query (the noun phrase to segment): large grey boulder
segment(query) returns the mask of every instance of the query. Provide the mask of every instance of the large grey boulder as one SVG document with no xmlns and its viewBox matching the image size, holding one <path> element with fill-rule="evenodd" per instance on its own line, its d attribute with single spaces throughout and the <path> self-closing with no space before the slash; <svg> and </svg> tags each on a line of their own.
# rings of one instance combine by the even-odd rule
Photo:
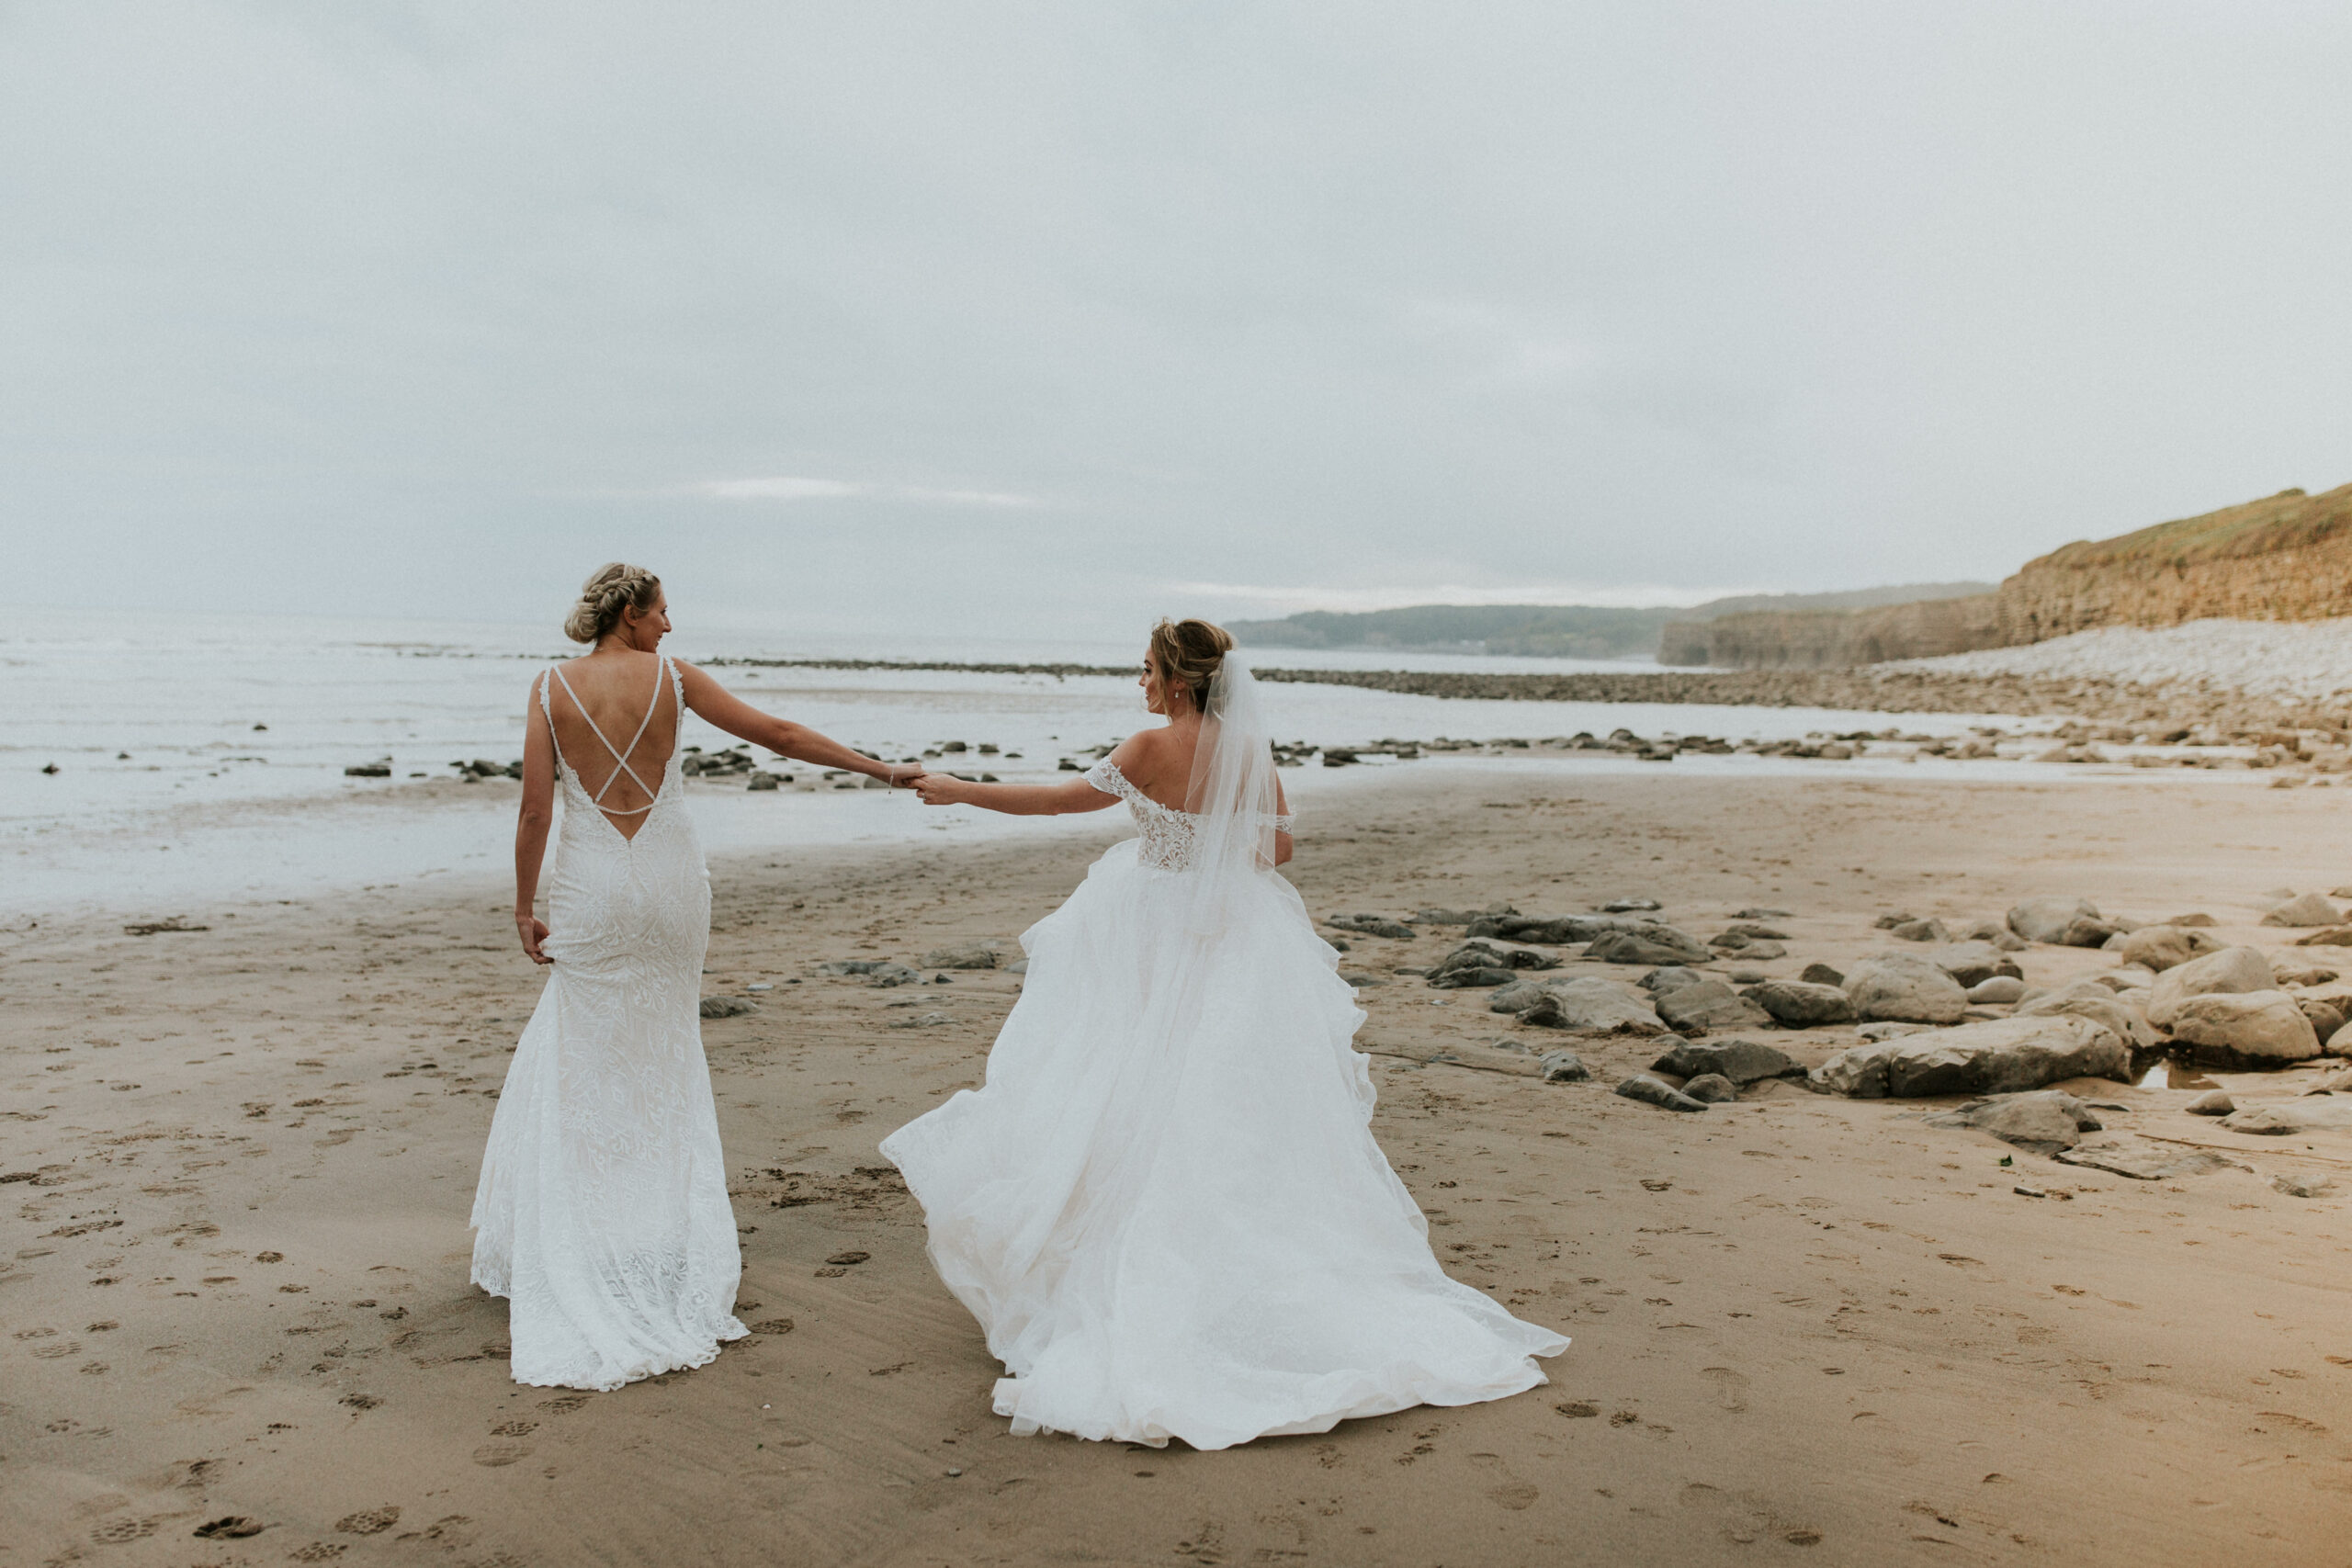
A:
<svg viewBox="0 0 2352 1568">
<path fill-rule="evenodd" d="M 1844 988 L 1857 1018 L 1866 1021 L 1891 1021 L 1941 1024 L 1958 1022 L 1968 1008 L 1964 989 L 1939 967 L 1926 959 L 1907 953 L 1885 953 L 1864 959 L 1848 974 Z"/>
<path fill-rule="evenodd" d="M 1926 1118 L 1925 1125 L 1942 1128 L 1969 1128 L 1985 1132 L 2030 1152 L 2046 1156 L 2079 1144 L 2081 1133 L 2103 1131 L 2103 1125 L 2082 1100 L 2063 1091 L 2047 1089 L 1970 1101 L 1952 1111 Z"/>
<path fill-rule="evenodd" d="M 2222 943 L 2205 931 L 2171 925 L 2151 925 L 2125 935 L 2118 950 L 2121 963 L 2141 964 L 2154 972 L 2161 972 L 2222 949 Z"/>
<path fill-rule="evenodd" d="M 1778 1022 L 1786 1028 L 1798 1029 L 1850 1022 L 1856 1018 L 1853 1004 L 1841 985 L 1771 979 L 1755 987 L 1747 994 Z"/>
<path fill-rule="evenodd" d="M 2251 1065 L 2278 1065 L 2311 1059 L 2323 1054 L 2314 1026 L 2287 993 L 2274 989 L 2247 992 L 2212 992 L 2184 998 L 2174 1012 L 2170 1027 L 2175 1039 L 2222 1058 Z"/>
<path fill-rule="evenodd" d="M 2011 931 L 2025 941 L 2048 944 L 2095 947 L 2103 944 L 2120 927 L 2101 917 L 2095 904 L 2080 898 L 2045 897 L 2026 900 L 2008 911 L 2007 921 Z"/>
<path fill-rule="evenodd" d="M 1818 1090 L 1858 1098 L 1912 1098 L 1955 1094 L 2020 1093 L 2071 1077 L 2103 1077 L 2129 1082 L 2130 1049 L 2114 1032 L 2087 1019 L 2066 1015 L 1984 1021 L 1948 1030 L 1927 1031 L 1852 1048 L 1838 1054 L 1809 1075 L 1809 1084 Z"/>
<path fill-rule="evenodd" d="M 2087 1018 L 2109 1029 L 2135 1048 L 2152 1048 L 2162 1043 L 2159 1035 L 2144 1016 L 2123 997 L 2097 979 L 2082 979 L 2018 1006 L 2013 1016 L 2021 1017 L 2072 1015 Z"/>
<path fill-rule="evenodd" d="M 1586 958 L 1621 964 L 1690 964 L 1710 962 L 1715 955 L 1706 945 L 1679 928 L 1653 923 L 1636 931 L 1610 931 L 1592 941 L 1585 954 Z"/>
<path fill-rule="evenodd" d="M 2260 950 L 2248 946 L 2233 946 L 2177 965 L 2160 974 L 2153 986 L 2147 1011 L 2150 1021 L 2160 1028 L 2170 1029 L 2182 1003 L 2190 997 L 2219 993 L 2245 993 L 2273 989 L 2277 983 L 2268 961 Z"/>
<path fill-rule="evenodd" d="M 1591 1035 L 1619 1034 L 1649 1037 L 1669 1032 L 1667 1025 L 1634 987 L 1614 981 L 1588 976 L 1554 982 L 1543 987 L 1544 994 L 1518 1014 L 1522 1022 Z"/>
<path fill-rule="evenodd" d="M 1656 995 L 1656 1013 L 1679 1033 L 1692 1034 L 1729 1029 L 1770 1027 L 1773 1021 L 1763 1008 L 1739 994 L 1725 980 L 1713 976 Z"/>
<path fill-rule="evenodd" d="M 2263 915 L 2260 923 L 2266 926 L 2290 928 L 2315 928 L 2335 926 L 2344 919 L 2343 913 L 2324 896 L 2315 892 L 2307 892 L 2273 907 Z"/>
<path fill-rule="evenodd" d="M 1747 1040 L 1734 1040 L 1710 1043 L 1685 1043 L 1677 1045 L 1653 1063 L 1651 1070 L 1687 1079 L 1713 1073 L 1741 1086 L 1769 1078 L 1803 1077 L 1805 1069 L 1785 1053 L 1774 1047 Z"/>
<path fill-rule="evenodd" d="M 2022 970 L 2007 953 L 1987 942 L 1971 940 L 1949 943 L 1929 950 L 1925 955 L 1965 989 L 1997 976 L 2022 979 Z"/>
</svg>

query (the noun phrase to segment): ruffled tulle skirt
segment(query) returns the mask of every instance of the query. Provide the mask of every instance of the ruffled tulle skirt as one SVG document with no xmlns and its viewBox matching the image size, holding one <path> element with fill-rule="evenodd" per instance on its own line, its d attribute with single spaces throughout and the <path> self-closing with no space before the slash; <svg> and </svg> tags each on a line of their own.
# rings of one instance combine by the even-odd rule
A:
<svg viewBox="0 0 2352 1568">
<path fill-rule="evenodd" d="M 1214 936 L 1188 933 L 1185 877 L 1139 863 L 1133 840 L 1112 848 L 1066 905 L 1024 934 L 1028 979 L 990 1055 L 986 1082 L 901 1128 L 881 1145 L 925 1208 L 933 1261 L 1006 1367 L 994 1403 L 1018 1433 L 1044 1429 L 1159 1445 L 1172 1437 L 1208 1450 L 1421 1404 L 1458 1404 L 1507 1396 L 1546 1381 L 1532 1359 L 1566 1349 L 1565 1337 L 1517 1320 L 1487 1296 L 1445 1276 L 1428 1246 L 1426 1222 L 1369 1133 L 1374 1094 L 1365 1061 L 1349 1043 L 1363 1016 L 1289 885 L 1270 873 L 1258 878 Z"/>
</svg>

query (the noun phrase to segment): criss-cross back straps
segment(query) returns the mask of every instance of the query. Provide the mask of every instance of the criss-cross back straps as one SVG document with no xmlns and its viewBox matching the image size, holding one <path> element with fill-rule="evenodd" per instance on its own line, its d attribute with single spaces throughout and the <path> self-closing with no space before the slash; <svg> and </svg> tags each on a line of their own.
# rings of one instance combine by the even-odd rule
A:
<svg viewBox="0 0 2352 1568">
<path fill-rule="evenodd" d="M 561 684 L 585 723 L 615 760 L 616 767 L 591 802 L 609 816 L 639 815 L 650 809 L 659 792 L 648 786 L 628 761 L 641 740 L 659 705 L 659 699 L 664 686 L 674 683 L 674 676 L 667 659 L 660 659 L 656 687 L 645 715 L 627 749 L 616 748 L 589 714 L 559 667 L 550 666 L 549 673 Z M 603 807 L 601 803 L 605 795 L 625 772 L 650 798 L 645 805 L 631 808 Z M 548 714 L 551 736 L 555 733 L 550 708 Z M 560 761 L 560 741 L 556 749 Z M 547 699 L 542 687 L 543 705 Z"/>
</svg>

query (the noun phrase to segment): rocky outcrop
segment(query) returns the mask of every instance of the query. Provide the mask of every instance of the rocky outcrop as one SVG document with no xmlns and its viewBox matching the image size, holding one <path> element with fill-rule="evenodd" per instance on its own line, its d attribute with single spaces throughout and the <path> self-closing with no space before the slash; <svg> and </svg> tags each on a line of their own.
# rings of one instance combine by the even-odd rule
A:
<svg viewBox="0 0 2352 1568">
<path fill-rule="evenodd" d="M 2298 621 L 2339 617 L 2352 600 L 2352 484 L 2314 496 L 2294 488 L 2266 499 L 2106 539 L 2072 543 L 2026 564 L 1994 592 L 1847 611 L 1815 609 L 1724 615 L 1712 619 L 1668 622 L 1660 634 L 1660 663 L 1752 670 L 1823 670 L 2027 644 L 2109 626 L 2163 627 L 2207 618 Z"/>
<path fill-rule="evenodd" d="M 1710 621 L 1669 623 L 1662 632 L 1658 657 L 1661 664 L 1746 669 L 1830 669 L 2008 646 L 2014 640 L 2002 619 L 1996 594 L 1983 594 L 1846 612 L 1818 610 L 1728 615 Z"/>
<path fill-rule="evenodd" d="M 2352 484 L 2313 496 L 2290 489 L 2269 498 L 2102 540 L 2073 543 L 2029 563 L 2002 584 L 1997 595 L 2000 621 L 2009 643 L 2027 643 L 2108 626 L 2166 626 L 2199 619 L 2308 620 L 2340 616 L 2352 600 Z"/>
</svg>

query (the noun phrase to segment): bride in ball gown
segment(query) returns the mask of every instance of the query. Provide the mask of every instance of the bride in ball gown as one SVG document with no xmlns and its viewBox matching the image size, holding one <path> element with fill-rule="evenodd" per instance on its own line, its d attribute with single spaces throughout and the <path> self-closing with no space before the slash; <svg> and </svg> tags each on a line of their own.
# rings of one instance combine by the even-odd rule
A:
<svg viewBox="0 0 2352 1568">
<path fill-rule="evenodd" d="M 516 846 L 516 925 L 524 951 L 549 977 L 518 1043 L 496 1106 L 473 1208 L 473 1281 L 510 1302 L 511 1374 L 518 1383 L 599 1390 L 716 1359 L 719 1343 L 747 1333 L 731 1314 L 741 1265 L 699 1025 L 700 974 L 710 929 L 708 875 L 684 791 L 679 746 L 685 712 L 786 755 L 895 781 L 902 772 L 741 702 L 707 675 L 657 652 L 670 624 L 659 578 L 616 562 L 590 577 L 564 630 L 593 651 L 546 671 L 532 683 Z M 545 923 L 534 916 L 535 897 L 558 784 L 565 803 Z"/>
<path fill-rule="evenodd" d="M 1568 1345 L 1442 1273 L 1428 1245 L 1426 1222 L 1369 1133 L 1375 1091 L 1351 1038 L 1364 1017 L 1278 864 L 1291 856 L 1290 826 L 1254 682 L 1220 627 L 1188 620 L 1154 629 L 1142 679 L 1148 707 L 1169 723 L 1133 736 L 1080 780 L 1052 785 L 976 784 L 931 773 L 915 784 L 926 802 L 1043 815 L 1127 805 L 1141 832 L 1102 854 L 1069 900 L 1023 935 L 1029 964 L 1023 991 L 992 1048 L 983 1089 L 959 1092 L 881 1144 L 925 1209 L 932 1260 L 1007 1369 L 993 1400 L 1012 1428 L 1210 1450 L 1421 1404 L 1460 1404 L 1508 1396 L 1546 1381 L 1534 1361 Z"/>
</svg>

